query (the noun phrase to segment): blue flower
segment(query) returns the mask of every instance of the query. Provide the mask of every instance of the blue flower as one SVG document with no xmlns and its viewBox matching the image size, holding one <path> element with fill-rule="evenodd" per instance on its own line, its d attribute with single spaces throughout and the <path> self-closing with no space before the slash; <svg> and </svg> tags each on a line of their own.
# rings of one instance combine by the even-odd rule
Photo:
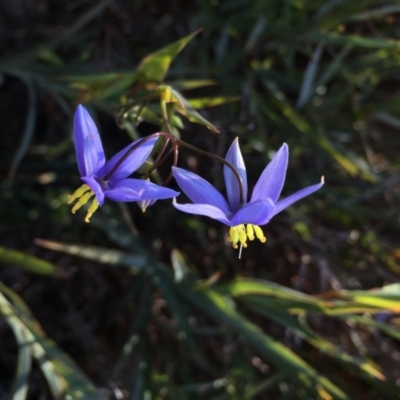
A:
<svg viewBox="0 0 400 400">
<path fill-rule="evenodd" d="M 68 204 L 78 199 L 72 210 L 73 214 L 94 196 L 93 200 L 88 209 L 85 221 L 88 222 L 93 213 L 103 204 L 106 197 L 118 202 L 147 201 L 176 197 L 179 193 L 171 189 L 159 186 L 146 180 L 127 178 L 145 162 L 154 147 L 157 138 L 152 138 L 138 145 L 140 139 L 130 144 L 106 162 L 105 156 L 100 137 L 96 125 L 85 108 L 79 104 L 76 111 L 74 119 L 74 137 L 78 168 L 84 185 L 77 189 L 68 199 Z"/>
<path fill-rule="evenodd" d="M 247 248 L 247 239 L 252 240 L 256 237 L 262 242 L 267 241 L 260 227 L 269 222 L 271 218 L 299 200 L 311 194 L 321 188 L 324 183 L 323 176 L 320 183 L 305 188 L 282 200 L 278 200 L 284 184 L 288 162 L 288 146 L 284 143 L 262 173 L 255 186 L 250 201 L 247 201 L 247 182 L 246 169 L 239 146 L 238 139 L 235 139 L 227 153 L 225 158 L 236 170 L 241 179 L 241 188 L 236 176 L 228 166 L 224 165 L 224 177 L 228 200 L 227 202 L 222 194 L 209 183 L 197 175 L 180 168 L 173 167 L 173 175 L 182 190 L 194 204 L 179 204 L 174 200 L 175 208 L 188 213 L 207 216 L 221 222 L 230 227 L 229 238 L 234 248 L 238 248 L 238 244 Z"/>
</svg>

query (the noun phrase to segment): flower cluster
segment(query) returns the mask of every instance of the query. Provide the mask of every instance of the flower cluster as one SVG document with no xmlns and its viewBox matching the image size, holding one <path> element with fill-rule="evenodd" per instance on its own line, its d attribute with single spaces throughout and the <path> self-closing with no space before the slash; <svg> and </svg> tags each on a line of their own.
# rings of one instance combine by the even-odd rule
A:
<svg viewBox="0 0 400 400">
<path fill-rule="evenodd" d="M 138 202 L 142 209 L 158 200 L 172 198 L 174 207 L 183 212 L 210 217 L 230 227 L 228 240 L 232 242 L 233 248 L 247 247 L 247 240 L 252 240 L 256 237 L 262 242 L 267 241 L 260 226 L 269 222 L 271 218 L 294 203 L 320 189 L 324 183 L 323 176 L 320 183 L 305 188 L 283 199 L 279 199 L 284 184 L 288 162 L 288 146 L 284 143 L 266 167 L 255 185 L 249 202 L 246 169 L 240 149 L 238 139 L 234 140 L 225 157 L 223 170 L 227 199 L 208 182 L 199 176 L 176 166 L 172 166 L 172 174 L 180 188 L 193 203 L 185 204 L 177 203 L 176 198 L 180 193 L 171 189 L 151 183 L 148 179 L 139 179 L 127 178 L 144 163 L 151 153 L 160 134 L 137 140 L 116 154 L 107 162 L 96 125 L 85 108 L 79 105 L 75 114 L 74 125 L 74 136 L 78 167 L 82 181 L 85 183 L 70 196 L 68 202 L 77 201 L 72 209 L 73 213 L 93 198 L 92 203 L 88 208 L 85 220 L 87 223 L 98 207 L 103 205 L 105 198 L 121 202 Z M 171 139 L 166 133 L 167 141 Z"/>
</svg>

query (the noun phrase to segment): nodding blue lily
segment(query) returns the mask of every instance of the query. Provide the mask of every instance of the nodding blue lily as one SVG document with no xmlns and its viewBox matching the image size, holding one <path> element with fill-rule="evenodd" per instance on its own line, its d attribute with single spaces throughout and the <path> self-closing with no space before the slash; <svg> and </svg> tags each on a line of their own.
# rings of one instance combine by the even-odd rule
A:
<svg viewBox="0 0 400 400">
<path fill-rule="evenodd" d="M 132 143 L 119 152 L 106 162 L 105 156 L 100 137 L 96 125 L 86 109 L 82 105 L 78 105 L 74 119 L 74 137 L 78 168 L 84 184 L 69 196 L 68 203 L 78 200 L 71 210 L 73 214 L 94 196 L 91 204 L 88 209 L 85 221 L 89 222 L 90 218 L 100 205 L 102 206 L 106 197 L 118 202 L 147 201 L 176 197 L 179 193 L 171 189 L 159 186 L 146 180 L 127 178 L 146 161 L 154 146 L 157 138 L 152 138 L 139 144 L 140 139 Z"/>
<path fill-rule="evenodd" d="M 225 164 L 223 168 L 228 201 L 227 202 L 220 192 L 204 179 L 195 174 L 173 166 L 173 176 L 182 190 L 194 204 L 179 204 L 174 200 L 173 205 L 179 210 L 188 213 L 207 216 L 221 222 L 230 227 L 228 240 L 232 242 L 233 248 L 238 248 L 238 243 L 241 247 L 247 247 L 247 240 L 252 240 L 256 237 L 262 242 L 267 241 L 260 226 L 269 222 L 271 218 L 299 200 L 311 194 L 321 188 L 325 182 L 323 176 L 320 183 L 307 187 L 281 200 L 278 200 L 284 184 L 288 162 L 288 145 L 284 143 L 263 171 L 254 188 L 250 201 L 247 201 L 247 194 L 248 190 L 247 183 L 246 169 L 239 146 L 237 137 L 229 149 L 225 158 L 237 171 L 238 176 Z M 239 185 L 238 175 L 241 181 Z"/>
</svg>

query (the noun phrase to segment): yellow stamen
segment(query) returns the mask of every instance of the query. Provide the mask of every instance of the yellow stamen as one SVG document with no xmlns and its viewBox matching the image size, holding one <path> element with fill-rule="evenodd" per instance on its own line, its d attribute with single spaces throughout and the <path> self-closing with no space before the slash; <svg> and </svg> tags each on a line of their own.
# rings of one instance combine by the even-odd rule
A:
<svg viewBox="0 0 400 400">
<path fill-rule="evenodd" d="M 72 203 L 74 200 L 78 199 L 78 200 L 73 207 L 71 211 L 73 214 L 83 206 L 88 203 L 88 202 L 93 195 L 94 197 L 94 193 L 88 185 L 84 184 L 79 188 L 71 195 L 69 196 L 68 200 L 68 204 Z M 92 202 L 88 209 L 85 219 L 86 223 L 90 221 L 90 218 L 97 209 L 99 207 L 99 203 L 96 197 L 95 197 Z"/>
<path fill-rule="evenodd" d="M 247 236 L 250 241 L 254 240 L 255 236 L 254 238 L 254 230 L 253 225 L 249 224 L 248 223 L 246 227 L 247 229 Z"/>
<path fill-rule="evenodd" d="M 247 247 L 246 240 L 247 242 L 247 236 L 246 232 L 245 227 L 244 225 L 240 225 L 238 226 L 239 230 L 239 240 L 242 246 L 245 248 Z"/>
<path fill-rule="evenodd" d="M 99 207 L 99 203 L 97 199 L 98 198 L 94 198 L 91 204 L 88 209 L 85 219 L 85 222 L 89 223 L 90 221 L 90 219 L 93 214 L 97 209 Z"/>
<path fill-rule="evenodd" d="M 84 184 L 76 190 L 73 194 L 68 197 L 68 204 L 71 204 L 74 200 L 79 198 L 82 197 L 83 194 L 90 190 L 90 188 L 88 185 Z"/>
<path fill-rule="evenodd" d="M 75 204 L 71 211 L 73 214 L 84 205 L 85 205 L 94 194 L 92 191 L 91 191 L 82 195 L 79 199 Z"/>
<path fill-rule="evenodd" d="M 267 240 L 263 233 L 261 228 L 259 226 L 250 224 L 245 225 L 241 224 L 234 227 L 230 227 L 228 240 L 232 243 L 233 248 L 238 249 L 238 243 L 240 243 L 240 250 L 247 247 L 247 239 L 251 241 L 255 239 L 255 235 L 263 244 Z"/>
<path fill-rule="evenodd" d="M 254 230 L 257 238 L 263 243 L 265 243 L 267 239 L 266 238 L 263 233 L 263 232 L 259 226 L 255 226 L 254 224 Z"/>
<path fill-rule="evenodd" d="M 237 242 L 239 241 L 239 234 L 236 228 L 237 227 L 231 227 L 230 230 L 230 241 L 232 242 L 232 246 L 236 249 L 238 248 Z"/>
</svg>

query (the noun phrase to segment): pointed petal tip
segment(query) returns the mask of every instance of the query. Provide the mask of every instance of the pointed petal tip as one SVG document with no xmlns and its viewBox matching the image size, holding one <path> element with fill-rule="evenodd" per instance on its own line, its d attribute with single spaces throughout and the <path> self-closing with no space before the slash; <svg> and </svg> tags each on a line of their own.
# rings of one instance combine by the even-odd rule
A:
<svg viewBox="0 0 400 400">
<path fill-rule="evenodd" d="M 229 148 L 225 157 L 225 161 L 232 165 L 230 167 L 224 165 L 223 169 L 224 175 L 224 179 L 229 203 L 233 211 L 239 208 L 240 203 L 247 202 L 247 193 L 248 189 L 246 168 L 240 148 L 239 143 L 239 138 L 236 137 Z"/>
<path fill-rule="evenodd" d="M 89 113 L 85 107 L 81 104 L 78 104 L 76 108 L 76 111 L 74 112 L 81 114 L 85 114 L 89 115 Z"/>
<path fill-rule="evenodd" d="M 279 198 L 285 181 L 288 164 L 289 154 L 289 149 L 287 144 L 283 143 L 279 149 L 274 155 L 261 174 L 253 190 L 251 201 L 262 200 L 262 199 L 271 198 L 275 203 Z"/>
<path fill-rule="evenodd" d="M 284 149 L 287 153 L 289 151 L 289 147 L 286 142 L 284 142 L 281 147 L 281 149 Z"/>
<path fill-rule="evenodd" d="M 82 105 L 78 105 L 74 115 L 73 132 L 78 166 L 81 176 L 90 176 L 105 164 L 105 157 L 99 133 L 95 123 L 87 110 Z"/>
<path fill-rule="evenodd" d="M 183 174 L 187 171 L 184 169 L 179 167 L 173 166 L 172 165 L 171 171 L 172 169 L 172 174 L 175 178 L 175 174 Z"/>
</svg>

